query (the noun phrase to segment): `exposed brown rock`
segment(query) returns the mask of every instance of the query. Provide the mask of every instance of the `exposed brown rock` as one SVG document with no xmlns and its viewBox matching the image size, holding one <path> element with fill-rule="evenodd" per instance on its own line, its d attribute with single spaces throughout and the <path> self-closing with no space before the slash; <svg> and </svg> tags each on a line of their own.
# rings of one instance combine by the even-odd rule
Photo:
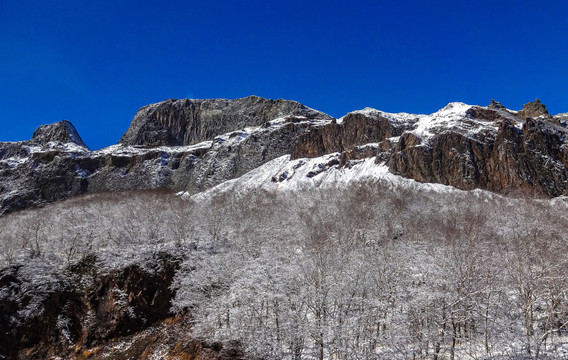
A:
<svg viewBox="0 0 568 360">
<path fill-rule="evenodd" d="M 501 109 L 505 110 L 506 108 L 499 102 L 492 99 L 488 108 L 497 110 Z"/>
<path fill-rule="evenodd" d="M 305 157 L 317 157 L 328 153 L 348 151 L 353 150 L 355 146 L 364 145 L 370 143 L 382 142 L 387 138 L 401 135 L 405 128 L 403 124 L 395 124 L 378 114 L 373 116 L 357 113 L 350 113 L 344 117 L 343 122 L 339 124 L 333 122 L 328 125 L 311 129 L 308 133 L 305 133 L 299 136 L 296 146 L 292 149 L 291 155 L 291 159 L 295 159 Z"/>
<path fill-rule="evenodd" d="M 549 115 L 545 105 L 541 103 L 537 97 L 534 102 L 530 102 L 523 105 L 523 109 L 517 113 L 518 117 L 524 120 L 530 117 L 548 116 Z"/>
<path fill-rule="evenodd" d="M 380 144 L 376 145 L 357 146 L 350 150 L 345 151 L 340 154 L 340 165 L 343 166 L 347 164 L 351 161 L 375 157 L 378 151 L 384 151 L 384 146 L 390 146 L 390 142 L 385 141 Z"/>
<path fill-rule="evenodd" d="M 404 134 L 388 160 L 389 169 L 394 173 L 423 182 L 441 183 L 466 190 L 480 188 L 501 192 L 507 192 L 530 188 L 550 196 L 566 194 L 566 179 L 568 179 L 567 156 L 562 137 L 564 130 L 552 124 L 533 120 L 528 117 L 521 131 L 507 118 L 501 121 L 495 138 L 487 134 L 480 134 L 475 138 L 451 131 L 436 135 L 429 144 L 417 144 L 415 140 L 407 141 Z"/>
</svg>

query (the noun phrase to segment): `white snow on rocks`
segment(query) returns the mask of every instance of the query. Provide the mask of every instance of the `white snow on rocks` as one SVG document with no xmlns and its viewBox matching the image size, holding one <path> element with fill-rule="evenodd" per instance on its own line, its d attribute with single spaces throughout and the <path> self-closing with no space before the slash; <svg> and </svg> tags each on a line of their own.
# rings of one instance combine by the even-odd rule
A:
<svg viewBox="0 0 568 360">
<path fill-rule="evenodd" d="M 125 145 L 119 144 L 115 145 L 95 151 L 93 151 L 93 155 L 110 155 L 110 154 L 123 156 L 136 155 L 143 155 L 149 152 L 162 151 L 160 152 L 174 153 L 189 152 L 201 149 L 209 149 L 213 145 L 213 141 L 205 141 L 200 143 L 192 145 L 186 146 L 167 146 L 153 147 L 135 146 Z"/>
<path fill-rule="evenodd" d="M 272 160 L 238 178 L 226 181 L 208 190 L 191 196 L 195 200 L 205 199 L 218 192 L 236 192 L 240 193 L 255 190 L 280 191 L 293 191 L 318 187 L 347 187 L 354 182 L 372 180 L 385 180 L 397 186 L 406 186 L 419 187 L 426 191 L 444 192 L 461 191 L 449 186 L 439 184 L 421 183 L 390 173 L 387 166 L 383 164 L 376 164 L 374 158 L 352 161 L 349 166 L 339 167 L 338 163 L 339 153 L 334 153 L 315 158 L 306 158 L 291 160 L 289 154 Z M 188 193 L 181 192 L 177 195 L 188 197 Z"/>
<path fill-rule="evenodd" d="M 361 114 L 370 117 L 380 117 L 388 119 L 392 124 L 403 124 L 407 126 L 408 131 L 425 141 L 431 138 L 435 135 L 447 130 L 456 131 L 469 135 L 473 135 L 481 131 L 487 131 L 495 133 L 498 129 L 498 122 L 489 121 L 482 119 L 477 119 L 470 114 L 469 110 L 474 108 L 486 110 L 490 108 L 476 105 L 469 105 L 462 102 L 452 102 L 436 112 L 428 115 L 423 114 L 399 113 L 390 113 L 367 107 L 363 109 L 352 112 L 349 114 Z M 498 112 L 501 118 L 507 118 L 520 129 L 524 122 L 512 114 L 516 112 L 508 110 L 492 110 Z M 338 123 L 342 123 L 345 117 L 338 119 Z"/>
</svg>

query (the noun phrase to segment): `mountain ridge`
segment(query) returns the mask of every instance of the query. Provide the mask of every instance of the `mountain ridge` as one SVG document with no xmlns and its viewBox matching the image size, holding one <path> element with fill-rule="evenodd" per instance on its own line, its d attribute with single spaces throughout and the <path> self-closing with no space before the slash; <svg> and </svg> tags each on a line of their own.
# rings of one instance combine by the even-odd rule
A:
<svg viewBox="0 0 568 360">
<path fill-rule="evenodd" d="M 338 119 L 293 101 L 264 99 L 255 95 L 240 99 L 168 100 L 140 108 L 117 145 L 94 151 L 88 149 L 71 123 L 66 121 L 40 127 L 29 141 L 0 144 L 0 214 L 35 206 L 76 195 L 110 190 L 163 189 L 196 193 L 242 175 L 278 157 L 290 154 L 290 160 L 318 157 L 337 152 L 339 157 L 330 167 L 349 166 L 349 162 L 374 157 L 376 164 L 386 164 L 391 173 L 418 181 L 449 185 L 465 190 L 478 188 L 504 193 L 526 189 L 548 196 L 559 196 L 567 193 L 568 167 L 568 152 L 565 114 L 550 116 L 540 100 L 526 104 L 520 112 L 509 110 L 493 100 L 487 107 L 454 102 L 430 115 L 400 113 L 392 114 L 369 108 L 351 112 Z"/>
</svg>

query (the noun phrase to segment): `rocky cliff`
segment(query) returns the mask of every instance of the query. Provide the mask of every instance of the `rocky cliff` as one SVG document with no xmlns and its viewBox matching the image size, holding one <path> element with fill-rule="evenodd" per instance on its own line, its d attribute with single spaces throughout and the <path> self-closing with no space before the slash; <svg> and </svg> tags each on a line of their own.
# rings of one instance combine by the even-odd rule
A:
<svg viewBox="0 0 568 360">
<path fill-rule="evenodd" d="M 270 100 L 254 96 L 250 96 L 245 98 L 232 100 L 220 99 L 194 100 L 187 99 L 181 100 L 172 99 L 159 103 L 146 106 L 140 109 L 135 116 L 130 127 L 118 143 L 125 145 L 163 146 L 171 146 L 192 145 L 203 141 L 210 140 L 219 135 L 253 126 L 260 126 L 272 120 L 286 116 L 300 116 L 310 119 L 326 117 L 326 115 L 293 101 L 279 100 Z"/>
<path fill-rule="evenodd" d="M 291 158 L 314 157 L 336 152 L 341 154 L 340 166 L 361 158 L 376 157 L 377 163 L 386 163 L 392 173 L 424 182 L 441 183 L 463 189 L 481 188 L 504 193 L 525 189 L 552 196 L 567 194 L 568 158 L 566 143 L 566 114 L 551 116 L 540 101 L 529 103 L 520 111 L 510 111 L 494 100 L 486 107 L 453 103 L 431 115 L 391 114 L 368 108 L 350 113 L 338 120 L 293 101 L 264 99 L 253 96 L 234 100 L 169 100 L 141 108 L 117 146 L 91 152 L 68 121 L 40 127 L 30 141 L 15 143 L 0 143 L 0 214 L 80 194 L 110 190 L 149 189 L 159 188 L 195 193 L 239 176 L 277 157 L 288 154 Z"/>
<path fill-rule="evenodd" d="M 170 287 L 181 260 L 180 254 L 174 255 L 166 251 L 147 255 L 141 262 L 117 266 L 91 255 L 61 271 L 51 267 L 42 259 L 32 259 L 26 265 L 18 264 L 0 270 L 0 331 L 2 338 L 0 345 L 0 358 L 5 359 L 134 359 L 149 359 L 166 349 L 172 357 L 192 359 L 202 358 L 217 359 L 228 358 L 222 354 L 233 351 L 230 346 L 210 345 L 198 342 L 190 337 L 189 322 L 174 318 L 170 311 L 173 291 Z"/>
<path fill-rule="evenodd" d="M 360 150 L 360 145 L 372 143 L 376 149 L 376 163 L 386 163 L 392 173 L 423 182 L 444 184 L 467 190 L 478 188 L 506 193 L 526 189 L 550 196 L 559 196 L 567 193 L 566 182 L 568 178 L 567 147 L 565 141 L 568 129 L 560 125 L 562 116 L 551 117 L 539 101 L 525 105 L 521 116 L 506 109 L 496 102 L 487 107 L 471 106 L 461 103 L 452 103 L 432 115 L 390 114 L 371 109 L 350 113 L 337 122 L 333 122 L 301 135 L 291 154 L 291 158 L 314 157 L 333 152 L 340 152 L 345 160 L 369 157 L 370 153 Z M 535 119 L 528 115 L 539 115 Z"/>
</svg>

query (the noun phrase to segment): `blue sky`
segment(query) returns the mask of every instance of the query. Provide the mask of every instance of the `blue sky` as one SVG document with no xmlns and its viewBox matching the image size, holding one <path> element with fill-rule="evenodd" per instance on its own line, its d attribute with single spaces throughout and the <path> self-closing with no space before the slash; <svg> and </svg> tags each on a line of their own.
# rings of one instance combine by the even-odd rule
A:
<svg viewBox="0 0 568 360">
<path fill-rule="evenodd" d="M 552 113 L 567 112 L 568 54 L 568 2 L 564 1 L 294 1 L 129 1 L 51 1 L 1 0 L 0 5 L 0 141 L 28 140 L 37 126 L 66 119 L 74 124 L 89 147 L 96 149 L 117 143 L 139 107 L 170 98 L 234 98 L 252 95 L 295 100 L 336 117 L 367 106 L 391 112 L 431 113 L 453 101 L 485 105 L 495 98 L 511 109 L 520 109 L 523 103 L 539 98 Z"/>
</svg>

